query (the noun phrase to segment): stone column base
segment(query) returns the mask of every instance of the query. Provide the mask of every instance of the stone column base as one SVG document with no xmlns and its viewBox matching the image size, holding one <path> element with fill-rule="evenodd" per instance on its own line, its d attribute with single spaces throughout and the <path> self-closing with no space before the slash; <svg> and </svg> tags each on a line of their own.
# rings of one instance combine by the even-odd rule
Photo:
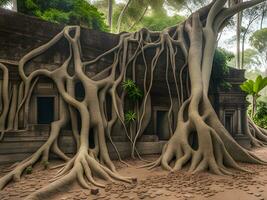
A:
<svg viewBox="0 0 267 200">
<path fill-rule="evenodd" d="M 234 138 L 238 144 L 245 148 L 249 150 L 250 148 L 251 150 L 251 142 L 250 138 L 246 136 L 241 134 L 238 134 L 234 136 Z"/>
</svg>

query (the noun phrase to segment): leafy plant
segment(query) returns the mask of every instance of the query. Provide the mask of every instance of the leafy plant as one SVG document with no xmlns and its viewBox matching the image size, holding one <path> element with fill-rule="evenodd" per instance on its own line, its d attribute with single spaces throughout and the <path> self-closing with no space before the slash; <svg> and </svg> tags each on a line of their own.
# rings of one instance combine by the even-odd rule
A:
<svg viewBox="0 0 267 200">
<path fill-rule="evenodd" d="M 127 79 L 127 80 L 123 82 L 122 87 L 126 90 L 127 94 L 127 95 L 131 101 L 135 102 L 139 100 L 143 97 L 143 92 L 141 90 L 136 84 L 133 80 L 129 79 Z"/>
<path fill-rule="evenodd" d="M 46 170 L 49 166 L 49 162 L 47 161 L 43 161 L 42 164 Z"/>
<path fill-rule="evenodd" d="M 221 48 L 217 48 L 214 55 L 212 71 L 212 76 L 213 83 L 215 87 L 219 86 L 227 90 L 231 88 L 231 85 L 224 80 L 224 76 L 228 74 L 229 74 L 230 68 L 229 70 L 228 62 L 232 60 L 234 58 L 234 54 L 231 53 L 226 50 Z"/>
<path fill-rule="evenodd" d="M 134 81 L 130 79 L 128 79 L 124 81 L 122 85 L 123 85 L 123 88 L 127 91 L 128 91 L 136 87 L 136 85 Z"/>
<path fill-rule="evenodd" d="M 232 84 L 223 80 L 220 84 L 220 88 L 221 86 L 224 90 L 228 91 L 232 88 Z"/>
<path fill-rule="evenodd" d="M 33 170 L 31 166 L 27 167 L 25 170 L 26 174 L 31 174 Z"/>
<path fill-rule="evenodd" d="M 137 117 L 136 113 L 132 111 L 127 111 L 129 112 L 126 112 L 125 116 L 125 120 L 126 124 L 129 124 L 135 121 Z"/>
<path fill-rule="evenodd" d="M 128 94 L 130 99 L 131 100 L 135 102 L 142 98 L 143 96 L 143 94 L 141 90 L 137 87 L 133 88 Z"/>
<path fill-rule="evenodd" d="M 257 107 L 256 112 L 253 118 L 252 118 L 255 123 L 256 124 L 261 127 L 267 129 L 267 103 L 262 101 L 258 101 L 260 102 L 257 102 Z"/>
<path fill-rule="evenodd" d="M 4 6 L 9 5 L 11 4 L 11 0 L 0 0 L 0 7 Z"/>
<path fill-rule="evenodd" d="M 227 75 L 229 72 L 229 66 L 227 65 L 229 61 L 230 61 L 234 58 L 234 54 L 222 48 L 217 48 L 214 55 L 213 66 L 214 72 L 218 77 L 222 77 L 222 75 Z"/>
<path fill-rule="evenodd" d="M 240 85 L 241 90 L 242 90 L 247 93 L 247 94 L 252 96 L 252 117 L 253 117 L 256 111 L 256 101 L 260 96 L 259 92 L 267 86 L 267 77 L 263 78 L 262 77 L 260 74 L 256 79 L 255 81 L 251 80 L 249 80 L 245 81 L 242 85 Z"/>
<path fill-rule="evenodd" d="M 180 23 L 184 21 L 184 17 L 178 15 L 172 16 L 168 16 L 168 15 L 164 13 L 160 15 L 162 16 L 160 17 L 154 16 L 156 15 L 145 16 L 141 22 L 141 26 L 153 31 L 160 31 L 164 29 L 165 28 L 173 26 Z"/>
<path fill-rule="evenodd" d="M 50 1 L 40 0 L 17 0 L 18 11 L 25 14 L 35 16 L 44 20 L 52 22 L 57 23 L 72 25 L 79 25 L 98 30 L 108 31 L 108 28 L 104 21 L 104 14 L 100 13 L 97 8 L 89 3 L 85 0 L 54 0 Z M 0 0 L 0 7 L 11 3 L 13 0 Z"/>
<path fill-rule="evenodd" d="M 252 46 L 258 50 L 260 52 L 266 52 L 267 48 L 267 28 L 264 28 L 259 30 L 255 32 L 254 32 L 250 38 L 250 42 Z"/>
</svg>

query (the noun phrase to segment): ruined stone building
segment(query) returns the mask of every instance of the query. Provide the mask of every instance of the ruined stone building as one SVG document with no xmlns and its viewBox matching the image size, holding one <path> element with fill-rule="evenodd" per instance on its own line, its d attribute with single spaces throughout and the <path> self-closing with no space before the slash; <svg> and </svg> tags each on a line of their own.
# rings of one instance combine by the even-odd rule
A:
<svg viewBox="0 0 267 200">
<path fill-rule="evenodd" d="M 56 87 L 49 79 L 41 78 L 35 87 L 29 105 L 29 116 L 20 113 L 17 126 L 8 127 L 4 137 L 0 144 L 0 163 L 12 162 L 21 160 L 36 150 L 45 140 L 49 133 L 50 123 L 58 118 L 59 102 L 59 98 Z M 39 19 L 21 14 L 2 9 L 0 9 L 0 63 L 7 65 L 10 73 L 9 78 L 12 89 L 16 91 L 20 86 L 21 81 L 17 69 L 18 62 L 20 58 L 33 49 L 45 43 L 55 35 L 62 30 L 63 26 L 43 21 Z M 210 98 L 219 117 L 222 122 L 236 140 L 241 145 L 249 148 L 249 140 L 244 134 L 243 127 L 247 104 L 244 93 L 240 90 L 239 85 L 245 80 L 244 75 L 244 70 L 231 69 L 229 74 L 223 78 L 233 86 L 230 90 L 225 90 L 219 87 L 212 87 L 210 90 Z M 152 105 L 152 114 L 151 121 L 144 134 L 138 143 L 137 147 L 142 154 L 160 153 L 163 144 L 169 139 L 170 135 L 167 127 L 168 99 L 165 82 L 161 81 L 162 72 L 158 69 L 155 76 L 155 83 L 151 92 Z M 83 59 L 89 60 L 94 58 L 117 44 L 120 35 L 109 34 L 87 29 L 82 29 L 81 36 L 81 40 L 83 55 Z M 66 51 L 67 47 L 65 43 L 61 41 L 52 48 L 41 57 L 34 58 L 34 61 L 27 66 L 27 70 L 31 70 L 36 67 L 53 69 L 67 57 Z M 113 138 L 123 158 L 130 154 L 129 145 L 122 131 L 114 133 Z M 60 141 L 60 145 L 66 153 L 72 153 L 75 146 L 72 141 L 69 127 L 66 127 L 62 134 Z M 94 74 L 102 70 L 102 66 L 94 66 L 86 71 L 89 73 Z M 110 144 L 109 147 L 111 157 L 117 157 L 113 149 Z M 14 120 L 14 112 L 10 109 L 9 114 L 9 120 Z M 14 98 L 19 98 L 19 94 L 13 92 L 13 96 L 10 103 L 14 102 Z M 100 62 L 109 63 L 112 61 L 107 59 Z M 4 78 L 0 73 L 0 79 Z M 83 95 L 81 90 L 79 95 Z"/>
</svg>

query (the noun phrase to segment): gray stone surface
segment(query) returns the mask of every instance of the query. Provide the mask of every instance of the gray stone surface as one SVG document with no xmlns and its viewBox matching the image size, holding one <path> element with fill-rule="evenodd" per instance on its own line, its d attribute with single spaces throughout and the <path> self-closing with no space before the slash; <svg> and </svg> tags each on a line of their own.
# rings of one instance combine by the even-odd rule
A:
<svg viewBox="0 0 267 200">
<path fill-rule="evenodd" d="M 0 8 L 0 62 L 4 63 L 9 67 L 10 75 L 11 85 L 21 81 L 17 69 L 18 62 L 24 55 L 33 49 L 47 42 L 54 36 L 63 29 L 62 25 L 51 23 L 32 17 L 6 10 Z M 29 119 L 27 122 L 24 116 L 20 114 L 19 123 L 19 129 L 27 129 L 27 131 L 8 131 L 0 145 L 0 163 L 10 162 L 14 162 L 22 159 L 34 152 L 42 144 L 43 144 L 48 136 L 49 129 L 49 125 L 37 125 L 37 98 L 49 96 L 54 98 L 55 109 L 54 120 L 58 118 L 57 114 L 60 108 L 58 93 L 56 87 L 47 79 L 41 78 L 33 92 L 29 110 Z M 244 120 L 241 116 L 245 116 L 246 112 L 246 106 L 245 94 L 240 90 L 239 86 L 244 80 L 244 70 L 230 69 L 230 74 L 224 79 L 233 85 L 230 91 L 215 87 L 211 81 L 210 98 L 219 117 L 223 124 L 225 124 L 234 138 L 242 145 L 249 148 L 249 141 L 244 132 L 243 124 Z M 169 95 L 166 88 L 165 73 L 164 69 L 165 61 L 161 59 L 155 71 L 153 86 L 151 91 L 152 101 L 152 116 L 151 121 L 146 129 L 144 134 L 137 146 L 141 154 L 151 154 L 160 153 L 162 146 L 166 141 L 160 141 L 160 135 L 157 131 L 158 125 L 158 112 L 167 112 L 169 104 Z M 89 60 L 112 48 L 118 43 L 119 35 L 81 28 L 81 40 L 83 60 Z M 68 44 L 63 39 L 41 56 L 39 56 L 25 66 L 25 71 L 28 73 L 38 68 L 54 69 L 60 65 L 66 58 L 68 50 Z M 122 130 L 119 129 L 114 132 L 114 140 L 123 157 L 127 157 L 130 153 L 129 144 Z M 70 154 L 74 152 L 75 148 L 69 131 L 63 131 L 60 144 L 66 153 Z M 96 74 L 112 62 L 112 57 L 106 57 L 97 65 L 85 70 L 90 74 Z M 137 62 L 137 84 L 142 85 L 144 68 L 141 64 Z M 112 157 L 117 158 L 113 148 L 109 143 L 109 148 Z M 181 67 L 184 58 L 177 58 L 177 67 Z M 172 93 L 175 94 L 175 85 L 170 81 Z M 0 71 L 0 80 L 2 76 Z"/>
</svg>

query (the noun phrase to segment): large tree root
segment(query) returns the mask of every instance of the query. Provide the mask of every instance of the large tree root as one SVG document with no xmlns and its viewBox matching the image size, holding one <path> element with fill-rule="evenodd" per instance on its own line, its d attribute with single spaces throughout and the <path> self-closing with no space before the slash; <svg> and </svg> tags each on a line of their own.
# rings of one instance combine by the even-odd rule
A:
<svg viewBox="0 0 267 200">
<path fill-rule="evenodd" d="M 74 26 L 68 26 L 47 43 L 31 51 L 19 61 L 19 73 L 23 83 L 24 92 L 20 91 L 20 100 L 15 117 L 15 123 L 23 106 L 27 108 L 29 104 L 33 82 L 40 76 L 45 76 L 51 79 L 57 88 L 61 100 L 60 119 L 51 124 L 51 133 L 46 143 L 42 146 L 30 157 L 19 164 L 10 172 L 0 179 L 0 190 L 11 180 L 19 180 L 21 175 L 26 168 L 33 165 L 40 159 L 47 162 L 50 150 L 67 162 L 50 184 L 28 196 L 28 199 L 43 199 L 58 191 L 77 180 L 83 188 L 101 187 L 105 186 L 94 178 L 98 177 L 108 181 L 118 181 L 131 182 L 132 178 L 119 176 L 109 156 L 106 141 L 106 137 L 111 141 L 120 159 L 118 150 L 112 141 L 111 134 L 116 123 L 121 124 L 131 144 L 133 158 L 137 152 L 135 145 L 150 121 L 151 113 L 151 103 L 150 92 L 153 86 L 154 73 L 162 56 L 166 56 L 165 76 L 170 102 L 168 117 L 168 123 L 170 131 L 175 130 L 171 138 L 162 150 L 162 154 L 158 160 L 145 166 L 152 168 L 160 165 L 167 170 L 179 170 L 188 164 L 190 171 L 194 173 L 208 170 L 217 174 L 232 174 L 230 168 L 241 170 L 245 170 L 238 165 L 237 161 L 262 164 L 266 163 L 238 145 L 220 122 L 208 98 L 209 83 L 218 33 L 235 13 L 264 1 L 265 0 L 253 0 L 239 3 L 228 8 L 224 7 L 226 0 L 216 0 L 196 12 L 183 23 L 160 32 L 150 32 L 145 28 L 135 33 L 121 33 L 118 45 L 90 61 L 83 61 L 81 53 L 80 36 L 80 27 Z M 130 76 L 135 81 L 137 62 L 144 63 L 144 100 L 135 104 L 135 109 L 138 115 L 135 128 L 136 132 L 129 135 L 124 120 L 124 102 L 125 92 L 120 84 Z M 26 75 L 25 64 L 46 51 L 60 40 L 64 40 L 69 46 L 69 57 L 57 68 L 52 70 L 38 68 Z M 61 129 L 70 119 L 71 121 L 73 134 L 77 149 L 76 154 L 70 159 L 60 150 L 57 144 L 57 140 Z M 113 56 L 113 63 L 102 71 L 92 77 L 86 72 L 87 66 L 96 66 L 106 56 Z M 84 91 L 84 96 L 81 100 L 75 96 L 75 85 L 80 82 Z M 266 139 L 266 132 L 261 129 L 253 134 L 259 139 Z M 182 67 L 176 65 L 178 52 L 184 57 L 184 63 Z M 6 117 L 5 108 L 0 117 L 0 127 L 4 126 Z M 176 95 L 172 94 L 170 79 L 173 79 Z M 0 65 L 5 77 L 9 74 L 4 65 Z M 107 104 L 111 104 L 111 116 L 108 117 Z M 8 77 L 4 80 L 2 88 L 7 88 L 8 82 Z M 93 134 L 94 147 L 90 147 L 89 140 Z M 81 124 L 77 125 L 79 116 Z M 173 167 L 170 163 L 175 159 Z M 29 116 L 25 113 L 26 121 Z M 108 103 L 107 96 L 111 97 Z M 148 60 L 147 55 L 152 56 Z M 5 99 L 5 103 L 10 103 Z"/>
<path fill-rule="evenodd" d="M 103 185 L 95 181 L 93 177 L 98 176 L 103 179 L 109 181 L 118 180 L 120 181 L 131 182 L 131 178 L 123 177 L 117 173 L 114 165 L 110 159 L 105 139 L 105 134 L 109 135 L 111 130 L 112 124 L 116 123 L 117 115 L 114 115 L 111 120 L 106 120 L 104 110 L 102 106 L 105 102 L 106 93 L 112 89 L 111 96 L 116 96 L 115 90 L 112 90 L 115 76 L 116 68 L 112 69 L 111 75 L 103 80 L 94 81 L 85 75 L 81 69 L 83 65 L 81 60 L 79 40 L 80 34 L 80 27 L 66 27 L 62 32 L 57 35 L 48 43 L 34 50 L 22 58 L 19 65 L 19 72 L 25 84 L 24 96 L 19 106 L 19 110 L 24 103 L 28 105 L 27 101 L 31 92 L 31 82 L 36 78 L 40 76 L 46 76 L 53 80 L 59 92 L 61 102 L 60 109 L 60 119 L 51 124 L 51 132 L 49 137 L 45 144 L 36 151 L 33 155 L 16 166 L 16 168 L 0 179 L 0 190 L 11 180 L 19 180 L 21 175 L 26 168 L 33 165 L 41 158 L 44 162 L 48 161 L 49 154 L 50 150 L 55 153 L 64 160 L 69 160 L 57 176 L 54 182 L 30 195 L 27 199 L 41 199 L 67 184 L 72 182 L 77 179 L 81 186 L 85 188 L 90 188 L 89 183 L 103 188 Z M 51 71 L 44 69 L 39 69 L 26 76 L 24 72 L 24 66 L 29 60 L 42 53 L 62 38 L 63 37 L 69 42 L 70 54 L 68 58 L 58 69 Z M 71 160 L 60 150 L 57 144 L 58 137 L 61 129 L 70 119 L 72 120 L 72 128 L 77 147 L 77 152 Z M 83 100 L 76 100 L 74 86 L 79 79 L 86 92 L 86 94 Z M 89 134 L 94 134 L 95 148 L 89 148 Z M 76 74 L 72 77 L 68 72 L 68 67 L 72 67 Z M 81 126 L 78 128 L 77 114 L 79 114 L 81 119 Z M 74 66 L 68 65 L 73 57 Z M 74 30 L 74 38 L 69 34 Z M 120 78 L 115 85 L 116 86 L 122 79 Z M 123 77 L 123 72 L 119 77 Z M 124 51 L 124 55 L 127 51 L 127 50 Z"/>
<path fill-rule="evenodd" d="M 66 124 L 67 120 L 68 122 L 68 117 L 64 103 L 61 100 L 62 104 L 61 105 L 62 107 L 60 115 L 61 115 L 61 119 L 52 123 L 51 126 L 51 130 L 50 135 L 47 141 L 31 156 L 24 160 L 20 163 L 10 172 L 4 176 L 0 179 L 0 189 L 3 189 L 5 185 L 13 179 L 15 181 L 19 181 L 22 174 L 25 170 L 26 168 L 31 167 L 32 167 L 40 158 L 42 163 L 47 162 L 48 162 L 49 158 L 49 154 L 50 150 L 62 159 L 65 160 L 69 160 L 69 159 L 59 148 L 57 143 L 57 139 L 59 135 L 61 127 Z"/>
<path fill-rule="evenodd" d="M 82 187 L 86 189 L 95 189 L 95 187 L 106 187 L 101 183 L 97 182 L 94 178 L 94 176 L 98 177 L 106 181 L 110 182 L 114 182 L 114 180 L 125 181 L 123 182 L 131 183 L 132 179 L 130 178 L 120 176 L 117 172 L 114 172 L 102 165 L 96 160 L 88 154 L 88 150 L 85 148 L 80 148 L 79 152 L 77 153 L 75 157 L 70 160 L 66 165 L 66 166 L 61 169 L 57 175 L 56 180 L 50 184 L 36 191 L 27 197 L 26 199 L 31 200 L 43 199 L 47 199 L 56 192 L 63 191 L 65 187 L 77 180 Z"/>
<path fill-rule="evenodd" d="M 247 135 L 250 137 L 251 141 L 252 148 L 253 147 L 262 147 L 267 145 L 267 134 L 266 130 L 258 126 L 254 123 L 250 117 L 247 117 L 248 123 L 247 131 Z"/>
<path fill-rule="evenodd" d="M 188 165 L 188 170 L 194 173 L 208 170 L 216 174 L 232 174 L 232 172 L 229 168 L 245 171 L 247 171 L 238 165 L 236 161 L 258 164 L 265 164 L 267 163 L 256 157 L 250 152 L 241 147 L 230 135 L 221 123 L 213 110 L 206 108 L 204 113 L 201 115 L 193 109 L 190 109 L 193 99 L 188 99 L 183 105 L 180 111 L 177 127 L 180 127 L 174 133 L 173 137 L 168 142 L 163 149 L 161 157 L 156 161 L 145 166 L 151 169 L 157 166 L 161 165 L 164 169 L 172 171 L 180 170 L 183 166 Z M 189 140 L 191 134 L 195 134 L 195 141 L 197 141 L 197 147 L 193 147 Z M 186 107 L 189 107 L 188 116 L 187 120 L 184 119 Z M 169 166 L 175 157 L 174 165 L 173 167 Z"/>
<path fill-rule="evenodd" d="M 161 157 L 156 161 L 145 166 L 152 168 L 161 165 L 164 169 L 172 171 L 180 170 L 184 165 L 189 165 L 189 171 L 194 173 L 208 170 L 216 174 L 232 174 L 229 168 L 243 170 L 235 161 L 263 164 L 267 164 L 266 163 L 238 145 L 230 135 L 221 123 L 211 105 L 207 95 L 211 70 L 211 59 L 208 57 L 213 57 L 214 53 L 214 44 L 216 36 L 216 28 L 214 27 L 213 20 L 216 20 L 216 15 L 219 11 L 217 9 L 224 5 L 225 1 L 216 1 L 210 10 L 207 19 L 205 28 L 201 21 L 201 16 L 197 13 L 193 14 L 192 18 L 185 23 L 185 31 L 187 32 L 190 42 L 188 58 L 188 64 L 191 87 L 191 95 L 182 105 L 179 111 L 176 130 L 171 138 L 163 149 Z M 174 166 L 171 168 L 170 163 L 175 158 Z M 197 145 L 192 144 L 190 140 L 191 136 Z M 209 38 L 209 40 L 204 40 L 204 38 Z"/>
</svg>

